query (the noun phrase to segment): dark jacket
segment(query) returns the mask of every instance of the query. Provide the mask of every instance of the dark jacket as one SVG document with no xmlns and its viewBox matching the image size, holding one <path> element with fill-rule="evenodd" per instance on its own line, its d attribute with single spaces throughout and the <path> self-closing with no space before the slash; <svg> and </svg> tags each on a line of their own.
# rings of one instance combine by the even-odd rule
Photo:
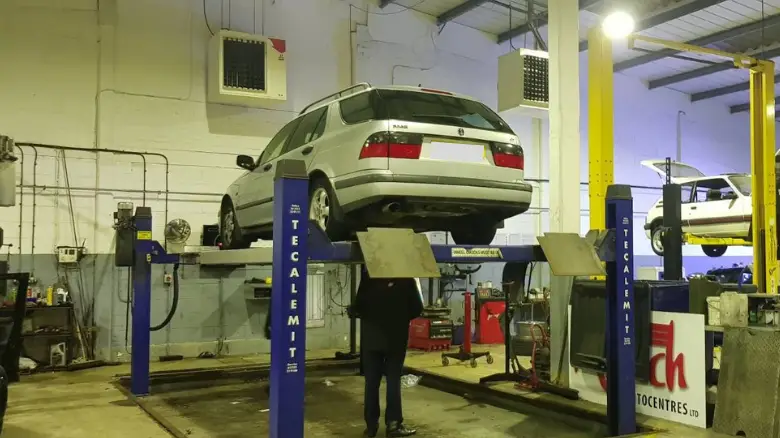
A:
<svg viewBox="0 0 780 438">
<path fill-rule="evenodd" d="M 409 322 L 420 316 L 424 308 L 414 279 L 408 278 L 386 279 L 370 279 L 365 273 L 360 282 L 354 308 L 355 316 L 361 319 L 361 348 L 367 351 L 398 352 L 406 350 L 408 342 Z"/>
</svg>

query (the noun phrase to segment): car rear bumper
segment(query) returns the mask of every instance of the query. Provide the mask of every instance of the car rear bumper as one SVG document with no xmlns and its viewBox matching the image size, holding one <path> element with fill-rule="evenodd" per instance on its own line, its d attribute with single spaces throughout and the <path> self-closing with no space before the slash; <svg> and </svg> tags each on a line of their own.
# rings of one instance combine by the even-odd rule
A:
<svg viewBox="0 0 780 438">
<path fill-rule="evenodd" d="M 445 203 L 460 203 L 513 210 L 521 213 L 527 210 L 532 198 L 532 186 L 524 182 L 515 182 L 511 183 L 461 177 L 452 177 L 409 175 L 400 175 L 385 173 L 373 173 L 346 178 L 335 182 L 334 187 L 342 207 L 347 211 L 362 207 L 384 197 L 399 197 Z"/>
</svg>

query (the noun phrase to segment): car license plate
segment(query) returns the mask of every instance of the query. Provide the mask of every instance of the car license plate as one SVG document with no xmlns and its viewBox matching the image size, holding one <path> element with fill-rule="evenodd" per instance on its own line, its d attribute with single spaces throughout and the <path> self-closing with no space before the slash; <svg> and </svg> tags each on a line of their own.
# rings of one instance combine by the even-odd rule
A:
<svg viewBox="0 0 780 438">
<path fill-rule="evenodd" d="M 427 155 L 429 159 L 452 161 L 471 163 L 485 163 L 485 150 L 484 145 L 479 145 L 460 143 L 456 143 L 438 142 L 434 141 L 429 144 Z"/>
</svg>

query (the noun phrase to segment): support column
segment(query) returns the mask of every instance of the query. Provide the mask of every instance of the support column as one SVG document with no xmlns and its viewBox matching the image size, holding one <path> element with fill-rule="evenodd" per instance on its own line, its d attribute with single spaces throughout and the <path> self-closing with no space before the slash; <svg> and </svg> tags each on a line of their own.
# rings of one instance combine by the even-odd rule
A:
<svg viewBox="0 0 780 438">
<path fill-rule="evenodd" d="M 550 180 L 549 200 L 550 210 L 550 232 L 569 232 L 580 233 L 580 122 L 579 57 L 579 2 L 575 0 L 548 0 L 548 24 L 550 67 L 549 146 Z M 561 384 L 568 385 L 568 306 L 571 289 L 571 278 L 551 277 L 551 339 L 552 377 Z"/>
<path fill-rule="evenodd" d="M 136 235 L 134 252 L 133 279 L 132 313 L 131 370 L 131 391 L 134 396 L 149 396 L 150 388 L 151 295 L 151 289 L 152 249 L 151 245 L 152 233 L 152 213 L 150 207 L 137 207 L 134 218 L 134 224 Z"/>
<path fill-rule="evenodd" d="M 304 438 L 305 347 L 306 343 L 306 297 L 308 250 L 308 179 L 304 161 L 283 160 L 278 162 L 274 182 L 273 270 L 272 274 L 271 329 L 270 412 L 270 425 L 269 438 Z"/>
</svg>

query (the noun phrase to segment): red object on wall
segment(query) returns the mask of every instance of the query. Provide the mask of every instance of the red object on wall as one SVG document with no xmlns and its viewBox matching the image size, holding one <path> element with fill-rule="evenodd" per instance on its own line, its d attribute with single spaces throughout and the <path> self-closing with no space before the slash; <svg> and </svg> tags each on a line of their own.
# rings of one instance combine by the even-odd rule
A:
<svg viewBox="0 0 780 438">
<path fill-rule="evenodd" d="M 504 344 L 504 337 L 501 326 L 500 317 L 506 310 L 505 302 L 501 301 L 484 301 L 479 304 L 478 325 L 476 342 L 480 344 Z"/>
</svg>

